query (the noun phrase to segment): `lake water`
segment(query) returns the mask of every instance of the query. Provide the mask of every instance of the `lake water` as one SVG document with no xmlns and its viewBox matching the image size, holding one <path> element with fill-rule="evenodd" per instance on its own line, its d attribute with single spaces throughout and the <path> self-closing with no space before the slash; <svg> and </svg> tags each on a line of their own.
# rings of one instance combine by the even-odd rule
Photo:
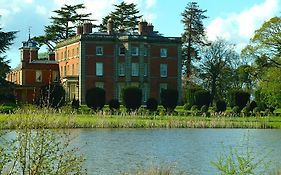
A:
<svg viewBox="0 0 281 175">
<path fill-rule="evenodd" d="M 272 160 L 271 167 L 274 167 L 281 162 L 281 130 L 266 130 L 228 129 L 74 129 L 70 131 L 75 137 L 74 141 L 76 146 L 79 146 L 86 159 L 86 167 L 90 175 L 103 174 L 101 175 L 121 174 L 127 172 L 133 172 L 138 169 L 143 168 L 155 167 L 159 166 L 170 167 L 175 171 L 179 170 L 189 174 L 203 175 L 219 174 L 215 167 L 211 165 L 211 161 L 217 161 L 218 156 L 226 152 L 230 146 L 234 147 L 241 151 L 247 147 L 240 146 L 249 142 L 249 146 L 253 148 L 256 160 L 260 159 L 266 154 L 268 159 Z M 263 160 L 266 162 L 269 160 Z"/>
</svg>

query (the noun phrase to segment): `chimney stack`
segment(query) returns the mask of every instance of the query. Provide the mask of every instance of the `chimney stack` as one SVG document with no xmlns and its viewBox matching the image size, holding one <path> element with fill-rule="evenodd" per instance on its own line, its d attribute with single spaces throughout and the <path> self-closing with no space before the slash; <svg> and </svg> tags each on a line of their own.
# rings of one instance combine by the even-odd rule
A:
<svg viewBox="0 0 281 175">
<path fill-rule="evenodd" d="M 80 25 L 76 27 L 78 28 L 77 29 L 76 33 L 77 35 L 81 35 L 83 32 L 83 27 L 84 26 Z"/>
<path fill-rule="evenodd" d="M 107 22 L 107 33 L 110 35 L 114 34 L 113 33 L 113 22 L 112 18 L 109 18 Z"/>
<path fill-rule="evenodd" d="M 140 20 L 138 27 L 138 31 L 139 35 L 147 35 L 147 22 L 142 20 L 141 22 Z"/>
<path fill-rule="evenodd" d="M 91 22 L 87 22 L 83 24 L 83 34 L 87 34 L 92 33 L 92 23 Z"/>
<path fill-rule="evenodd" d="M 152 23 L 149 23 L 147 26 L 147 31 L 148 35 L 152 35 L 154 30 L 154 25 L 153 27 Z"/>
</svg>

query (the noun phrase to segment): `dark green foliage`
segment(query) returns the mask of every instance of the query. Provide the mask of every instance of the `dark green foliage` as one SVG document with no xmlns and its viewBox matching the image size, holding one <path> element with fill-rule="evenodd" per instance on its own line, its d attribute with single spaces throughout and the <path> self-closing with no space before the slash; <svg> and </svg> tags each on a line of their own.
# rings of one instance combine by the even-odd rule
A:
<svg viewBox="0 0 281 175">
<path fill-rule="evenodd" d="M 88 107 L 96 111 L 97 110 L 99 110 L 103 108 L 105 104 L 106 97 L 105 94 L 105 90 L 101 88 L 97 87 L 93 87 L 95 88 L 88 89 L 86 93 L 86 103 Z"/>
<path fill-rule="evenodd" d="M 6 57 L 1 54 L 4 54 L 7 50 L 12 44 L 12 42 L 15 38 L 15 34 L 18 32 L 4 32 L 3 33 L 2 28 L 0 28 L 0 78 L 4 80 L 6 76 L 6 73 L 8 73 L 10 69 L 9 62 L 10 61 L 6 60 Z"/>
<path fill-rule="evenodd" d="M 190 108 L 193 104 L 194 106 L 194 95 L 196 91 L 204 90 L 203 89 L 202 87 L 195 84 L 189 84 L 187 85 L 186 86 L 184 96 L 184 102 L 190 105 Z"/>
<path fill-rule="evenodd" d="M 181 20 L 184 25 L 184 33 L 182 34 L 183 44 L 183 55 L 184 53 L 183 60 L 184 65 L 183 63 L 185 74 L 189 76 L 191 72 L 191 61 L 193 54 L 196 59 L 198 56 L 198 46 L 206 44 L 204 42 L 205 31 L 204 29 L 203 20 L 207 18 L 204 14 L 207 10 L 201 10 L 197 2 L 189 2 L 185 8 L 184 12 L 180 15 L 182 15 L 183 19 Z"/>
<path fill-rule="evenodd" d="M 212 100 L 210 92 L 203 90 L 199 90 L 201 91 L 196 91 L 194 95 L 194 104 L 198 106 L 200 108 L 204 105 L 209 106 Z"/>
<path fill-rule="evenodd" d="M 160 95 L 161 97 L 161 103 L 166 110 L 166 111 L 170 112 L 174 111 L 175 107 L 176 108 L 178 101 L 178 91 L 174 89 L 164 89 L 166 90 L 162 90 Z"/>
<path fill-rule="evenodd" d="M 250 114 L 250 109 L 249 105 L 246 105 L 241 111 L 244 115 L 245 116 L 249 116 Z"/>
<path fill-rule="evenodd" d="M 207 113 L 208 111 L 208 106 L 207 105 L 203 105 L 200 110 L 201 113 Z"/>
<path fill-rule="evenodd" d="M 118 5 L 119 4 L 114 4 L 115 8 L 116 9 L 102 19 L 102 23 L 99 30 L 104 32 L 107 31 L 107 21 L 111 18 L 113 21 L 114 26 L 113 26 L 115 31 L 122 29 L 129 32 L 130 31 L 135 31 L 142 15 L 139 15 L 139 10 L 137 10 L 136 4 L 132 3 L 128 4 L 126 2 L 122 2 Z"/>
<path fill-rule="evenodd" d="M 51 85 L 46 85 L 42 87 L 41 88 L 40 95 L 38 96 L 37 103 L 40 107 L 45 107 L 49 108 L 49 107 L 57 109 L 65 104 L 65 91 L 63 87 L 61 85 L 57 84 L 49 84 Z"/>
<path fill-rule="evenodd" d="M 256 114 L 261 112 L 261 109 L 259 107 L 255 107 L 253 110 L 253 113 Z"/>
<path fill-rule="evenodd" d="M 80 101 L 79 100 L 74 98 L 72 101 L 71 105 L 73 109 L 79 109 L 80 105 Z"/>
<path fill-rule="evenodd" d="M 16 99 L 14 95 L 10 93 L 1 93 L 0 96 L 0 104 L 16 104 Z"/>
<path fill-rule="evenodd" d="M 46 26 L 44 30 L 45 34 L 41 36 L 35 37 L 34 38 L 35 42 L 36 41 L 41 45 L 42 45 L 46 44 L 50 51 L 54 51 L 55 47 L 55 43 L 68 38 L 75 35 L 75 33 L 74 28 L 80 24 L 86 21 L 93 21 L 89 18 L 91 14 L 92 13 L 84 14 L 78 13 L 78 11 L 85 9 L 85 8 L 84 4 L 68 5 L 65 4 L 61 9 L 52 11 L 57 15 L 51 17 L 51 24 Z"/>
<path fill-rule="evenodd" d="M 154 98 L 149 98 L 146 103 L 146 105 L 147 109 L 151 112 L 156 111 L 158 107 L 158 101 Z"/>
<path fill-rule="evenodd" d="M 184 106 L 185 111 L 186 110 L 190 110 L 192 106 L 190 103 L 185 103 Z"/>
<path fill-rule="evenodd" d="M 226 110 L 227 106 L 226 102 L 223 100 L 219 100 L 217 101 L 216 102 L 215 111 L 218 112 L 224 112 Z"/>
<path fill-rule="evenodd" d="M 138 109 L 141 105 L 142 99 L 142 93 L 141 89 L 131 86 L 133 87 L 128 87 L 124 89 L 123 90 L 123 102 L 128 111 L 134 110 L 133 111 Z"/>
<path fill-rule="evenodd" d="M 253 111 L 253 109 L 257 107 L 257 103 L 255 101 L 251 101 L 251 103 L 249 105 L 249 110 L 252 111 Z"/>
<path fill-rule="evenodd" d="M 241 109 L 240 110 L 244 108 L 247 104 L 248 103 L 250 98 L 250 94 L 247 92 L 246 92 L 239 90 L 235 90 L 230 92 L 230 102 L 229 102 L 231 107 L 236 106 L 237 106 Z"/>
<path fill-rule="evenodd" d="M 119 103 L 118 99 L 111 99 L 108 104 L 109 104 L 109 107 L 111 111 L 116 110 L 118 110 L 120 107 L 120 101 Z"/>
</svg>

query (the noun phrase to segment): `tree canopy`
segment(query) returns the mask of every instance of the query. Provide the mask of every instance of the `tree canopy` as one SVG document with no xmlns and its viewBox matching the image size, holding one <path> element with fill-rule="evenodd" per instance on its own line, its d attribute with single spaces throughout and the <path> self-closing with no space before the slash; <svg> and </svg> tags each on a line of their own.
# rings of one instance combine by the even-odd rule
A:
<svg viewBox="0 0 281 175">
<path fill-rule="evenodd" d="M 264 60 L 264 65 L 261 66 L 268 66 L 266 65 L 271 64 L 273 65 L 281 68 L 281 17 L 273 17 L 268 21 L 264 22 L 264 23 L 259 29 L 255 31 L 254 35 L 251 39 L 249 45 L 246 46 L 242 51 L 242 55 L 249 57 L 249 56 L 254 58 L 257 59 L 262 59 L 267 58 L 267 60 Z"/>
<path fill-rule="evenodd" d="M 213 42 L 208 46 L 203 47 L 201 55 L 201 59 L 197 66 L 197 76 L 203 87 L 211 92 L 212 98 L 217 100 L 222 99 L 226 96 L 227 91 L 234 86 L 233 76 L 236 68 L 236 63 L 239 59 L 239 55 L 235 52 L 233 47 L 224 40 L 218 40 Z"/>
<path fill-rule="evenodd" d="M 91 13 L 85 13 L 87 14 L 79 13 L 77 12 L 80 10 L 86 9 L 85 8 L 84 4 L 78 4 L 76 5 L 65 5 L 59 9 L 58 10 L 54 10 L 55 16 L 50 17 L 51 21 L 51 24 L 46 26 L 44 30 L 45 34 L 41 36 L 35 37 L 34 36 L 34 40 L 38 42 L 41 45 L 47 45 L 50 51 L 54 51 L 55 47 L 55 43 L 68 38 L 74 35 L 75 35 L 75 33 L 74 28 L 78 26 L 80 24 L 86 21 L 94 21 L 90 19 L 90 17 Z"/>
<path fill-rule="evenodd" d="M 182 34 L 183 46 L 183 64 L 186 76 L 190 76 L 191 72 L 191 62 L 192 58 L 198 58 L 198 46 L 201 46 L 206 44 L 205 40 L 204 42 L 205 36 L 205 29 L 203 24 L 203 20 L 207 18 L 204 14 L 207 10 L 203 10 L 199 8 L 199 6 L 197 2 L 189 2 L 185 8 L 184 12 L 181 14 L 183 18 L 182 22 L 184 25 L 184 33 Z"/>
<path fill-rule="evenodd" d="M 115 10 L 113 11 L 102 19 L 102 22 L 99 28 L 100 31 L 106 31 L 107 29 L 107 21 L 111 18 L 114 22 L 114 30 L 118 30 L 122 29 L 126 31 L 133 31 L 137 30 L 137 26 L 142 16 L 143 15 L 139 15 L 139 11 L 136 6 L 136 4 L 132 3 L 121 2 L 120 4 L 114 4 Z"/>
<path fill-rule="evenodd" d="M 13 31 L 9 32 L 6 32 L 2 31 L 2 28 L 0 28 L 0 79 L 5 79 L 6 74 L 9 72 L 10 68 L 9 64 L 9 60 L 7 60 L 5 55 L 3 55 L 9 48 L 13 43 L 14 38 L 15 40 L 15 35 L 17 32 Z"/>
</svg>

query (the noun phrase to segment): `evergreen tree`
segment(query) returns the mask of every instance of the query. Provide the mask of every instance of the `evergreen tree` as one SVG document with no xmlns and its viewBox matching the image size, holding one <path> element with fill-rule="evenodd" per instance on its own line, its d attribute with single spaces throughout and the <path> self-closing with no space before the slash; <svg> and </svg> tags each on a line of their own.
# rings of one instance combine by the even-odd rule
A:
<svg viewBox="0 0 281 175">
<path fill-rule="evenodd" d="M 13 39 L 14 40 L 16 32 L 14 31 L 10 32 L 6 32 L 2 31 L 2 28 L 0 28 L 0 78 L 1 82 L 5 79 L 6 75 L 9 71 L 10 70 L 10 66 L 8 65 L 9 61 L 10 60 L 6 60 L 6 57 L 3 55 L 12 44 Z"/>
<path fill-rule="evenodd" d="M 191 73 L 191 63 L 192 57 L 197 58 L 198 58 L 198 51 L 197 46 L 204 45 L 207 43 L 204 41 L 205 33 L 203 22 L 204 19 L 207 18 L 204 14 L 207 10 L 203 10 L 199 8 L 197 2 L 191 2 L 189 3 L 188 3 L 183 13 L 182 14 L 182 18 L 183 16 L 182 22 L 184 25 L 184 33 L 182 34 L 183 46 L 183 64 L 186 77 L 190 77 Z M 187 82 L 188 80 L 189 78 L 187 78 Z"/>
<path fill-rule="evenodd" d="M 126 31 L 133 31 L 137 30 L 137 26 L 142 16 L 143 15 L 139 15 L 139 11 L 136 7 L 136 4 L 132 3 L 128 4 L 124 2 L 121 2 L 118 6 L 118 4 L 113 5 L 115 6 L 115 11 L 112 11 L 109 15 L 105 16 L 102 20 L 102 25 L 101 23 L 99 31 L 106 31 L 107 29 L 107 22 L 109 18 L 113 18 L 112 19 L 114 22 L 114 30 L 118 30 L 123 29 Z"/>
<path fill-rule="evenodd" d="M 92 13 L 82 14 L 78 13 L 79 10 L 85 9 L 85 8 L 84 4 L 79 4 L 75 5 L 65 5 L 58 10 L 56 10 L 52 11 L 57 15 L 50 18 L 52 20 L 50 25 L 45 26 L 44 33 L 45 31 L 45 35 L 34 37 L 34 40 L 38 42 L 41 45 L 47 45 L 50 51 L 54 51 L 55 47 L 55 45 L 54 44 L 60 41 L 68 38 L 74 35 L 75 35 L 75 33 L 74 28 L 78 26 L 79 24 L 84 22 L 87 21 L 94 21 L 89 18 L 90 14 Z"/>
</svg>

